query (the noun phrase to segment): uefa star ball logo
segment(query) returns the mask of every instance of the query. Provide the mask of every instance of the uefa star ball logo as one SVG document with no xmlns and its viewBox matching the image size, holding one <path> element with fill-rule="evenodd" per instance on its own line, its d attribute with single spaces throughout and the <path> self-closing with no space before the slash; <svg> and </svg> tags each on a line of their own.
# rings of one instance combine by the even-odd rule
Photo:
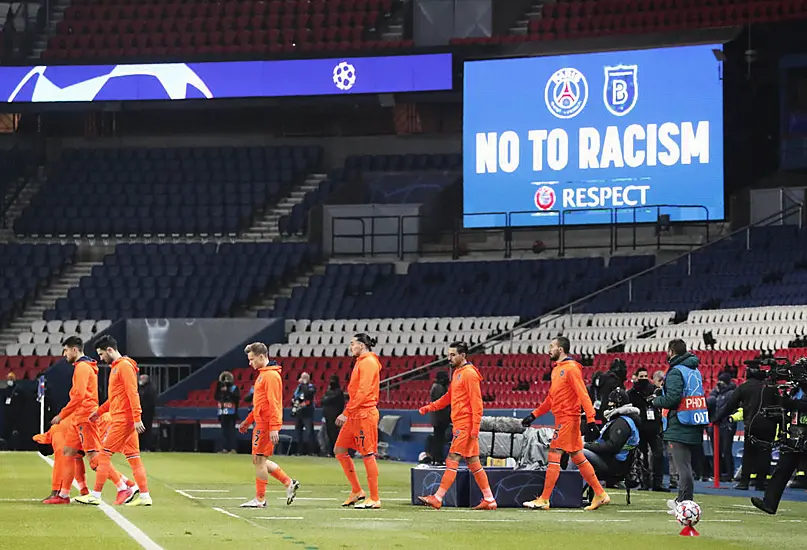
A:
<svg viewBox="0 0 807 550">
<path fill-rule="evenodd" d="M 333 81 L 337 88 L 343 91 L 349 91 L 356 84 L 356 71 L 354 66 L 346 62 L 341 62 L 333 68 Z"/>
<path fill-rule="evenodd" d="M 558 70 L 548 79 L 545 89 L 545 102 L 548 109 L 556 118 L 569 119 L 578 115 L 586 105 L 588 98 L 588 86 L 584 75 L 578 70 L 574 68 L 563 68 Z"/>
</svg>

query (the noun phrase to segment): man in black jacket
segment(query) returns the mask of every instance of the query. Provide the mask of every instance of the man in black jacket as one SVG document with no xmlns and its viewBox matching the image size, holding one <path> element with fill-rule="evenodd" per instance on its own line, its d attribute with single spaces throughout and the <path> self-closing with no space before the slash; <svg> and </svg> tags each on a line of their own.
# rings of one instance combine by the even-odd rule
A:
<svg viewBox="0 0 807 550">
<path fill-rule="evenodd" d="M 218 416 L 222 430 L 223 442 L 222 453 L 237 453 L 236 426 L 238 419 L 238 410 L 240 398 L 240 390 L 238 386 L 234 384 L 234 377 L 232 373 L 228 371 L 224 371 L 219 376 L 219 380 L 214 394 L 214 398 L 217 403 L 218 411 Z"/>
<path fill-rule="evenodd" d="M 740 480 L 735 489 L 748 490 L 753 475 L 756 480 L 756 490 L 764 490 L 771 463 L 771 449 L 751 442 L 751 436 L 762 441 L 773 441 L 776 433 L 776 426 L 775 422 L 759 413 L 761 408 L 775 405 L 778 399 L 775 388 L 765 385 L 766 372 L 759 368 L 759 364 L 752 364 L 747 367 L 747 380 L 734 391 L 724 406 L 718 408 L 714 419 L 714 423 L 720 423 L 740 407 L 743 408 L 744 435 L 743 450 L 743 457 Z"/>
<path fill-rule="evenodd" d="M 599 383 L 597 391 L 597 398 L 594 403 L 596 411 L 596 419 L 600 421 L 605 421 L 604 414 L 606 407 L 607 401 L 614 390 L 618 388 L 623 388 L 627 377 L 627 367 L 623 359 L 615 358 L 612 363 L 609 370 L 599 378 Z"/>
<path fill-rule="evenodd" d="M 151 383 L 148 375 L 143 374 L 139 376 L 138 383 L 138 391 L 141 403 L 142 415 L 142 421 L 145 427 L 145 431 L 139 435 L 139 442 L 141 451 L 152 451 L 152 443 L 151 439 L 152 429 L 156 408 L 157 396 L 157 391 L 154 385 Z"/>
<path fill-rule="evenodd" d="M 641 481 L 643 489 L 649 489 L 660 492 L 670 492 L 663 486 L 664 464 L 662 430 L 662 411 L 651 404 L 656 387 L 649 378 L 649 374 L 646 368 L 640 367 L 636 372 L 637 379 L 631 390 L 628 391 L 631 404 L 638 409 L 641 422 L 639 427 L 640 439 L 639 449 L 640 449 L 644 475 Z"/>
<path fill-rule="evenodd" d="M 451 425 L 450 416 L 450 407 L 445 408 L 431 413 L 431 420 L 433 428 L 432 442 L 430 452 L 433 464 L 439 465 L 445 463 L 445 445 L 447 440 L 446 435 Z M 450 380 L 447 372 L 443 371 L 438 371 L 430 391 L 430 401 L 434 402 L 447 393 Z"/>
<path fill-rule="evenodd" d="M 316 392 L 316 387 L 312 384 L 308 373 L 302 372 L 298 381 L 298 386 L 295 391 L 292 400 L 292 414 L 296 419 L 295 430 L 297 446 L 297 455 L 314 454 L 316 443 L 316 436 L 314 433 L 313 426 L 315 410 L 315 405 L 314 401 Z"/>
<path fill-rule="evenodd" d="M 807 451 L 804 447 L 804 442 L 807 437 L 807 381 L 802 381 L 796 392 L 781 398 L 781 407 L 788 411 L 789 426 L 788 427 L 789 443 L 797 448 L 781 447 L 778 464 L 766 489 L 763 499 L 752 497 L 751 501 L 754 506 L 763 511 L 772 515 L 776 513 L 784 490 L 791 477 L 798 467 L 799 463 L 807 459 Z"/>
<path fill-rule="evenodd" d="M 609 477 L 627 474 L 630 452 L 638 446 L 640 440 L 639 429 L 641 422 L 639 409 L 631 405 L 629 396 L 623 388 L 617 388 L 611 393 L 602 407 L 606 423 L 597 441 L 585 443 L 584 448 L 585 456 L 593 466 L 599 479 L 605 479 L 610 483 Z"/>
<path fill-rule="evenodd" d="M 334 456 L 333 452 L 333 448 L 340 429 L 336 424 L 336 418 L 343 412 L 345 405 L 345 399 L 344 392 L 340 385 L 340 380 L 338 375 L 331 375 L 329 383 L 329 387 L 322 399 L 323 417 L 328 440 L 327 453 L 328 456 Z"/>
</svg>

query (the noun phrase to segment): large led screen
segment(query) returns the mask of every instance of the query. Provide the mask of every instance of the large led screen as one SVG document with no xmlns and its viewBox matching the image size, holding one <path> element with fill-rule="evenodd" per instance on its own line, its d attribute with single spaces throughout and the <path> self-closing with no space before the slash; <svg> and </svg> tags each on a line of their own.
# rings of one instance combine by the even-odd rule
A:
<svg viewBox="0 0 807 550">
<path fill-rule="evenodd" d="M 429 54 L 380 57 L 196 63 L 157 63 L 145 64 L 0 67 L 0 98 L 7 102 L 73 102 L 198 99 L 309 96 L 378 93 L 396 93 L 445 90 L 452 89 L 452 69 L 451 54 Z"/>
<path fill-rule="evenodd" d="M 713 44 L 683 47 L 559 56 L 473 61 L 464 64 L 464 226 L 477 227 L 623 223 L 656 221 L 658 214 L 669 214 L 672 221 L 723 219 L 723 91 Z"/>
</svg>

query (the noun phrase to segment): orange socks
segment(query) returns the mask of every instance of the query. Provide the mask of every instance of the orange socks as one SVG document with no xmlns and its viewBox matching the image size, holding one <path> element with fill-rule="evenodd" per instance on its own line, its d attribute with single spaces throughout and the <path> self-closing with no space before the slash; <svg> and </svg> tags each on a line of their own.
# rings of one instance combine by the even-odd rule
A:
<svg viewBox="0 0 807 550">
<path fill-rule="evenodd" d="M 379 501 L 379 494 L 378 483 L 379 473 L 375 455 L 371 455 L 363 458 L 365 468 L 367 477 L 370 495 L 370 499 L 373 501 Z"/>
<path fill-rule="evenodd" d="M 70 493 L 75 474 L 75 458 L 70 456 L 63 456 L 62 461 L 62 476 L 60 496 L 64 497 L 68 497 Z"/>
<path fill-rule="evenodd" d="M 561 456 L 559 453 L 551 452 L 548 455 L 548 465 L 545 477 L 544 487 L 540 498 L 544 500 L 549 500 L 560 473 L 560 462 Z"/>
<path fill-rule="evenodd" d="M 128 460 L 132 469 L 134 479 L 140 491 L 141 495 L 148 495 L 148 486 L 145 466 L 144 465 L 141 459 L 139 456 L 130 458 Z"/>
<path fill-rule="evenodd" d="M 279 467 L 273 471 L 269 472 L 272 477 L 278 481 L 283 485 L 287 487 L 291 482 L 291 480 L 287 474 Z M 266 483 L 264 482 L 264 488 Z"/>
<path fill-rule="evenodd" d="M 442 477 L 440 485 L 435 495 L 436 498 L 442 502 L 442 500 L 448 490 L 453 484 L 456 478 L 459 462 L 451 459 L 446 459 L 446 469 Z"/>
<path fill-rule="evenodd" d="M 84 461 L 82 457 L 78 456 L 75 459 L 75 465 L 74 476 L 78 486 L 80 490 L 87 489 L 86 478 L 86 471 Z"/>
<path fill-rule="evenodd" d="M 361 493 L 361 487 L 355 470 L 353 461 L 347 453 L 336 454 L 336 456 L 351 486 L 351 493 Z"/>
<path fill-rule="evenodd" d="M 475 480 L 481 491 L 485 500 L 493 501 L 494 499 L 489 483 L 487 475 L 479 462 L 476 462 L 470 466 L 470 468 Z"/>
<path fill-rule="evenodd" d="M 594 491 L 595 495 L 601 495 L 604 491 L 598 479 L 597 478 L 593 467 L 582 452 L 572 455 L 572 460 L 577 467 L 586 482 Z"/>
<path fill-rule="evenodd" d="M 266 489 L 269 480 L 264 480 L 256 477 L 256 499 L 260 501 L 265 501 Z"/>
<path fill-rule="evenodd" d="M 96 471 L 96 477 L 95 481 L 94 492 L 100 494 L 106 481 L 109 476 L 109 472 L 111 467 L 111 453 L 105 450 L 97 455 L 98 457 L 98 465 Z"/>
</svg>

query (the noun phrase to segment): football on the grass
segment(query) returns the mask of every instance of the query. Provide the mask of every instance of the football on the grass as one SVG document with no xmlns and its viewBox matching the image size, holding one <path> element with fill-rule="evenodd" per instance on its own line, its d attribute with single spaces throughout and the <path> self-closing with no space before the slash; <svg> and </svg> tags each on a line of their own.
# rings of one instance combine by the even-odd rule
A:
<svg viewBox="0 0 807 550">
<path fill-rule="evenodd" d="M 689 500 L 683 501 L 677 504 L 675 512 L 676 521 L 683 526 L 694 526 L 701 520 L 701 508 L 696 502 Z"/>
</svg>

